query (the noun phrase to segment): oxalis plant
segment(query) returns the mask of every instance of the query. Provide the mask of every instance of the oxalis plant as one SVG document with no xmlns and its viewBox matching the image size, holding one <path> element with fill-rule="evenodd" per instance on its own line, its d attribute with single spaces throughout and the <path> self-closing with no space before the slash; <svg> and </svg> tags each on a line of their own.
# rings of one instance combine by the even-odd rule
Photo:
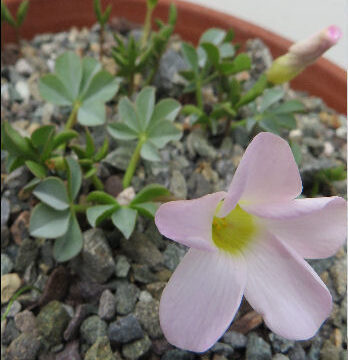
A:
<svg viewBox="0 0 348 360">
<path fill-rule="evenodd" d="M 330 256 L 341 246 L 345 233 L 345 202 L 342 198 L 297 199 L 302 188 L 296 163 L 301 161 L 298 143 L 289 144 L 279 136 L 296 127 L 296 113 L 306 110 L 298 100 L 286 100 L 282 84 L 292 79 L 338 41 L 341 32 L 335 27 L 330 27 L 309 39 L 295 44 L 252 84 L 248 79 L 247 73 L 252 67 L 251 59 L 234 42 L 233 30 L 210 29 L 203 33 L 196 47 L 182 42 L 180 52 L 188 67 L 180 74 L 183 80 L 182 93 L 188 94 L 184 104 L 172 98 L 162 99 L 152 84 L 162 56 L 171 40 L 177 17 L 175 5 L 170 6 L 167 22 L 156 20 L 157 30 L 151 30 L 152 15 L 157 5 L 157 0 L 147 0 L 144 28 L 139 39 L 131 36 L 124 38 L 116 34 L 112 56 L 118 67 L 117 77 L 108 73 L 95 58 L 81 57 L 70 51 L 56 58 L 54 73 L 43 75 L 38 84 L 42 99 L 55 105 L 68 107 L 70 112 L 61 128 L 54 125 L 42 125 L 29 136 L 24 136 L 6 120 L 2 124 L 1 146 L 7 153 L 6 165 L 8 173 L 25 165 L 33 177 L 24 190 L 33 194 L 35 206 L 31 212 L 29 231 L 32 237 L 54 240 L 53 255 L 58 262 L 65 262 L 78 255 L 83 246 L 83 231 L 86 226 L 101 227 L 107 222 L 113 224 L 129 242 L 139 216 L 154 219 L 160 233 L 191 248 L 178 267 L 163 294 L 160 305 L 160 318 L 164 333 L 170 343 L 186 350 L 201 352 L 210 348 L 224 332 L 234 317 L 244 292 L 251 305 L 265 317 L 266 324 L 277 334 L 292 339 L 304 339 L 312 337 L 331 310 L 331 298 L 325 286 L 303 259 Z M 212 139 L 230 136 L 237 128 L 244 127 L 250 135 L 256 135 L 244 155 L 227 192 L 221 191 L 193 200 L 175 199 L 164 185 L 147 184 L 135 192 L 131 182 L 141 161 L 162 161 L 161 150 L 171 141 L 179 141 L 185 128 L 188 133 L 196 125 L 206 131 Z M 99 165 L 115 144 L 120 149 L 125 143 L 132 148 L 130 160 L 122 177 L 123 191 L 115 197 L 105 191 Z M 343 179 L 343 168 L 336 168 L 318 174 L 312 191 L 315 196 L 320 186 L 327 186 L 334 179 Z M 94 1 L 95 13 L 103 32 L 111 10 L 110 6 L 103 12 L 99 1 Z M 102 144 L 97 146 L 92 132 L 97 125 L 106 131 Z M 117 113 L 113 119 L 107 119 L 106 103 Z M 25 16 L 25 9 L 17 14 L 16 24 L 20 25 Z"/>
</svg>

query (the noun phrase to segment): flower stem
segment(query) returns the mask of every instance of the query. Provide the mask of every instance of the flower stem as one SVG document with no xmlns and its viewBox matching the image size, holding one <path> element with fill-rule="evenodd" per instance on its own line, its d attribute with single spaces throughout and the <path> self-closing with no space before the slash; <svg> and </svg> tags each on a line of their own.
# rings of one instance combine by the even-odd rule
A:
<svg viewBox="0 0 348 360">
<path fill-rule="evenodd" d="M 143 31 L 141 39 L 141 48 L 145 48 L 149 34 L 150 34 L 151 26 L 151 20 L 153 9 L 154 8 L 147 7 L 146 15 L 144 24 Z"/>
<path fill-rule="evenodd" d="M 142 146 L 145 143 L 146 139 L 144 136 L 144 138 L 140 138 L 138 143 L 131 158 L 130 162 L 127 169 L 123 179 L 123 187 L 124 189 L 128 187 L 129 187 L 130 183 L 135 171 L 137 165 L 140 158 L 140 153 Z"/>
<path fill-rule="evenodd" d="M 76 124 L 77 118 L 77 112 L 80 106 L 80 104 L 79 102 L 75 102 L 72 110 L 65 126 L 65 129 L 68 130 L 72 128 Z"/>
</svg>

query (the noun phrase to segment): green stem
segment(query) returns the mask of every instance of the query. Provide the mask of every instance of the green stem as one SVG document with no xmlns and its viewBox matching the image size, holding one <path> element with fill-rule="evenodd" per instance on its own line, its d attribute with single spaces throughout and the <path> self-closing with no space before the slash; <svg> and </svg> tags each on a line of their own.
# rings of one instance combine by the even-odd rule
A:
<svg viewBox="0 0 348 360">
<path fill-rule="evenodd" d="M 151 20 L 153 9 L 152 9 L 148 7 L 147 10 L 144 24 L 143 31 L 141 39 L 141 48 L 144 48 L 146 45 L 148 37 L 150 33 L 151 27 Z"/>
<path fill-rule="evenodd" d="M 100 26 L 99 37 L 99 44 L 100 48 L 99 57 L 99 61 L 101 61 L 103 57 L 104 53 L 103 54 L 104 38 L 104 25 L 102 25 Z"/>
<path fill-rule="evenodd" d="M 89 206 L 90 205 L 76 204 L 72 204 L 74 212 L 81 213 L 85 213 Z"/>
<path fill-rule="evenodd" d="M 203 110 L 203 99 L 201 85 L 201 80 L 202 79 L 198 78 L 196 80 L 196 97 L 197 105 L 199 108 L 199 109 Z"/>
<path fill-rule="evenodd" d="M 232 123 L 231 125 L 231 129 L 238 128 L 236 127 L 242 126 L 246 124 L 246 120 L 248 119 L 242 119 L 244 120 L 237 121 Z"/>
<path fill-rule="evenodd" d="M 97 190 L 104 190 L 104 186 L 102 182 L 95 173 L 91 178 L 93 184 Z"/>
<path fill-rule="evenodd" d="M 5 320 L 15 300 L 23 293 L 29 290 L 35 290 L 39 292 L 40 293 L 42 293 L 42 291 L 38 288 L 34 286 L 28 285 L 29 286 L 25 286 L 19 290 L 13 295 L 8 304 L 6 310 L 2 316 L 1 319 L 1 321 Z"/>
<path fill-rule="evenodd" d="M 67 130 L 72 129 L 75 124 L 76 124 L 77 118 L 77 113 L 80 106 L 80 104 L 79 102 L 75 102 L 75 103 L 69 117 L 65 126 L 66 131 Z"/>
<path fill-rule="evenodd" d="M 138 143 L 131 158 L 130 162 L 127 169 L 123 179 L 123 187 L 124 189 L 128 187 L 129 187 L 137 165 L 140 158 L 140 153 L 142 146 L 145 142 L 147 138 L 140 138 Z"/>
<path fill-rule="evenodd" d="M 131 73 L 129 76 L 129 83 L 128 90 L 128 94 L 129 98 L 133 93 L 134 89 L 134 73 Z"/>
</svg>

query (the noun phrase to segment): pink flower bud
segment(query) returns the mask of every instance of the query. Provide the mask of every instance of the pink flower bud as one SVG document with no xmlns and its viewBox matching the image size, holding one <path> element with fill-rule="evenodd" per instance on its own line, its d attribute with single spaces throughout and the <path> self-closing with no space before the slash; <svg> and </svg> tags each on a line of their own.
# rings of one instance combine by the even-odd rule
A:
<svg viewBox="0 0 348 360">
<path fill-rule="evenodd" d="M 293 44 L 289 49 L 288 53 L 276 59 L 270 68 L 267 72 L 267 78 L 271 83 L 278 84 L 289 81 L 295 77 L 309 65 L 313 63 L 330 48 L 338 42 L 342 35 L 341 31 L 336 25 L 332 25 L 306 39 Z"/>
</svg>

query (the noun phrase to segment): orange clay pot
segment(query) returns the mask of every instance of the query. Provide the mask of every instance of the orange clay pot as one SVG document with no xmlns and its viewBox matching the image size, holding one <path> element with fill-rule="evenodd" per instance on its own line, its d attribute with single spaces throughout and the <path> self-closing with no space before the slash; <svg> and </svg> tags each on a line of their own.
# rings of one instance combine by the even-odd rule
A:
<svg viewBox="0 0 348 360">
<path fill-rule="evenodd" d="M 203 31 L 211 27 L 217 27 L 225 29 L 233 28 L 236 34 L 235 41 L 243 44 L 248 39 L 257 37 L 263 40 L 275 57 L 287 52 L 291 42 L 284 38 L 253 24 L 229 15 L 187 2 L 180 1 L 176 2 L 178 12 L 178 20 L 175 31 L 185 40 L 196 43 Z M 29 39 L 38 33 L 55 32 L 66 30 L 73 26 L 79 27 L 93 25 L 96 21 L 91 0 L 30 0 L 29 10 L 21 31 L 22 37 Z M 308 68 L 291 83 L 292 88 L 306 91 L 310 94 L 322 98 L 326 104 L 341 113 L 346 113 L 347 107 L 346 71 L 327 60 L 322 58 L 313 65 Z M 131 22 L 142 24 L 145 16 L 146 0 L 111 0 L 102 2 L 104 6 L 110 2 L 113 6 L 111 16 L 127 18 Z M 169 6 L 172 0 L 160 0 L 153 16 L 167 20 Z M 2 43 L 12 42 L 15 38 L 15 32 L 5 23 L 2 30 Z M 10 10 L 14 14 L 21 0 L 4 0 Z"/>
</svg>

